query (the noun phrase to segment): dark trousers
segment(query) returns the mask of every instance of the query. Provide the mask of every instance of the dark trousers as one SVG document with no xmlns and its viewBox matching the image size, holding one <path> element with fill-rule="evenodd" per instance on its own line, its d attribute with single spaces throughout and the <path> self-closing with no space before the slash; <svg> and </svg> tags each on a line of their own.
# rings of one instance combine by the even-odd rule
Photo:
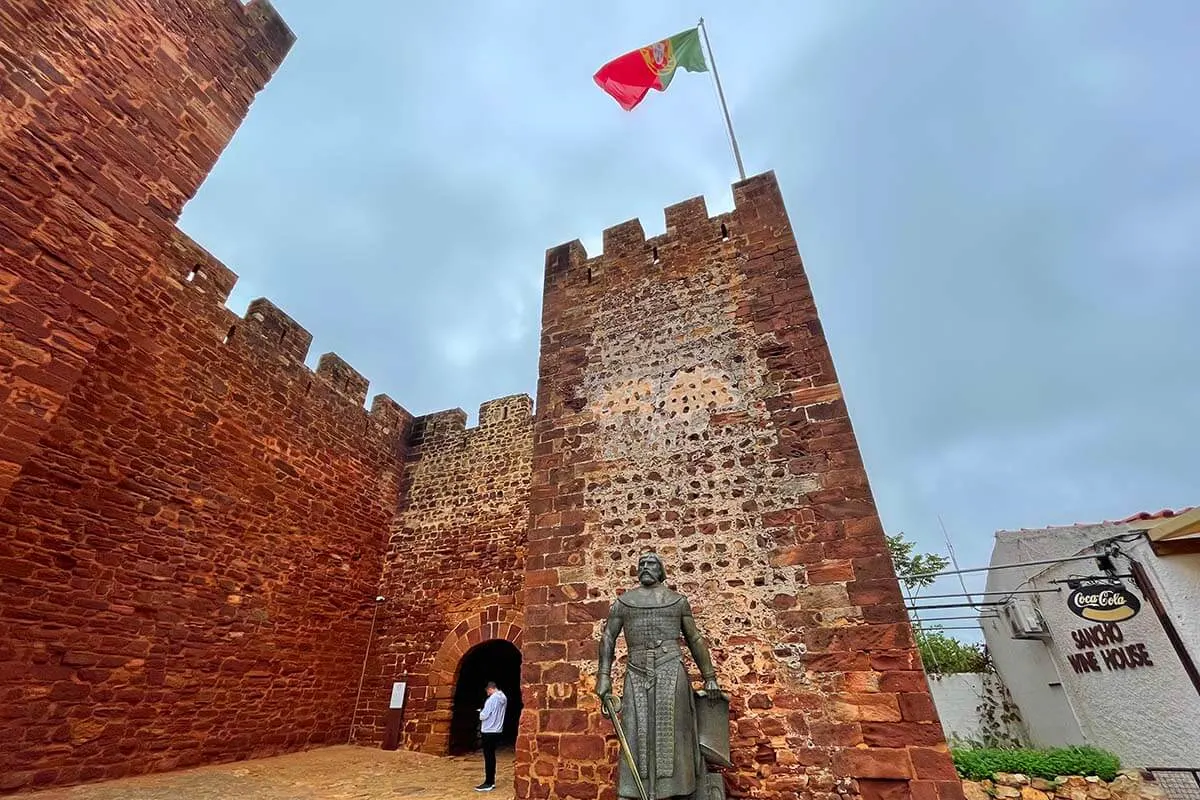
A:
<svg viewBox="0 0 1200 800">
<path fill-rule="evenodd" d="M 496 733 L 482 733 L 482 746 L 484 755 L 485 769 L 485 777 L 484 784 L 491 785 L 495 784 L 496 761 L 496 750 L 502 734 L 498 732 Z"/>
</svg>

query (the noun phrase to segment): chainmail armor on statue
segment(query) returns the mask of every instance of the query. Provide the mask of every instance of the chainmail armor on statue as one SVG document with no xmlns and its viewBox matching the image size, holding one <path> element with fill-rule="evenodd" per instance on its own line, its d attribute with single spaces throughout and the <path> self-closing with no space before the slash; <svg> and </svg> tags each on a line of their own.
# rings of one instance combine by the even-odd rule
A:
<svg viewBox="0 0 1200 800">
<path fill-rule="evenodd" d="M 669 606 L 658 608 L 642 608 L 626 605 L 618 600 L 613 610 L 622 617 L 629 657 L 627 664 L 636 712 L 639 749 L 638 758 L 641 763 L 647 763 L 645 749 L 648 738 L 648 720 L 650 716 L 647 701 L 650 680 L 657 680 L 659 704 L 655 718 L 658 775 L 669 776 L 673 774 L 676 682 L 683 656 L 679 645 L 682 610 L 688 607 L 680 596 L 678 601 Z M 654 675 L 649 673 L 650 651 L 654 653 Z"/>
</svg>

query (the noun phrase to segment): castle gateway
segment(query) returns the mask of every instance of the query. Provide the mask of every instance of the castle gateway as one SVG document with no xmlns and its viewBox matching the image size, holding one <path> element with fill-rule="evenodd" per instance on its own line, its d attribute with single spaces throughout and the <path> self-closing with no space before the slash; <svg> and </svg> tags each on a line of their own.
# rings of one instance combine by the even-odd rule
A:
<svg viewBox="0 0 1200 800">
<path fill-rule="evenodd" d="M 447 753 L 472 748 L 478 684 L 494 678 L 511 698 L 505 732 L 515 742 L 518 798 L 612 798 L 619 745 L 595 695 L 597 635 L 640 553 L 656 550 L 703 625 L 720 687 L 729 694 L 733 718 L 725 786 L 740 797 L 957 799 L 961 793 L 932 706 L 857 446 L 777 182 L 769 172 L 734 185 L 734 210 L 711 217 L 700 197 L 666 208 L 666 233 L 648 240 L 636 220 L 605 230 L 599 256 L 571 241 L 547 252 L 537 405 L 524 395 L 484 403 L 474 429 L 459 410 L 414 418 L 384 395 L 365 408 L 368 381 L 333 353 L 305 367 L 311 335 L 267 300 L 256 300 L 241 319 L 223 307 L 237 277 L 174 227 L 177 217 L 292 44 L 292 35 L 267 2 L 109 0 L 97 5 L 0 3 L 5 52 L 18 61 L 0 136 L 0 296 L 2 393 L 0 403 L 0 697 L 0 792 L 22 791 L 346 742 Z"/>
</svg>

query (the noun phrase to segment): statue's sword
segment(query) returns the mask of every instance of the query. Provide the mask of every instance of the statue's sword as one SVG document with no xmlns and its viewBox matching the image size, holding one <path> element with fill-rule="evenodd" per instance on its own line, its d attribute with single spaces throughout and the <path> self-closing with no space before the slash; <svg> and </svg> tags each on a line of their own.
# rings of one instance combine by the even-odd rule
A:
<svg viewBox="0 0 1200 800">
<path fill-rule="evenodd" d="M 607 716 L 612 721 L 618 737 L 620 747 L 642 800 L 650 800 L 639 773 L 634 755 L 631 750 L 622 727 L 621 721 L 613 704 L 611 695 L 605 695 L 601 698 Z"/>
<path fill-rule="evenodd" d="M 647 743 L 646 750 L 648 794 L 651 800 L 657 800 L 657 775 L 658 769 L 657 756 L 658 752 L 657 731 L 657 724 L 659 711 L 657 697 L 657 677 L 656 648 L 662 644 L 656 641 L 654 647 L 645 651 L 646 665 L 648 670 L 647 693 L 647 714 L 648 718 L 647 731 Z"/>
</svg>

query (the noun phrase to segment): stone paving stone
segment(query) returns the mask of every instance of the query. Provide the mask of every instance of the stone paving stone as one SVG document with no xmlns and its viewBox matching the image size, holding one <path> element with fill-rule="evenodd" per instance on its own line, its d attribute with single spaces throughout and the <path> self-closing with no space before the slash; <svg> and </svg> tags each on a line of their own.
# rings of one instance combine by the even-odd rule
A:
<svg viewBox="0 0 1200 800">
<path fill-rule="evenodd" d="M 482 779 L 482 755 L 444 758 L 406 751 L 385 751 L 372 748 L 336 746 L 306 752 L 46 791 L 25 795 L 30 800 L 375 800 L 379 798 L 417 798 L 445 800 L 485 797 L 495 800 L 512 800 L 512 750 L 499 752 L 497 790 L 483 795 L 472 790 Z"/>
</svg>

